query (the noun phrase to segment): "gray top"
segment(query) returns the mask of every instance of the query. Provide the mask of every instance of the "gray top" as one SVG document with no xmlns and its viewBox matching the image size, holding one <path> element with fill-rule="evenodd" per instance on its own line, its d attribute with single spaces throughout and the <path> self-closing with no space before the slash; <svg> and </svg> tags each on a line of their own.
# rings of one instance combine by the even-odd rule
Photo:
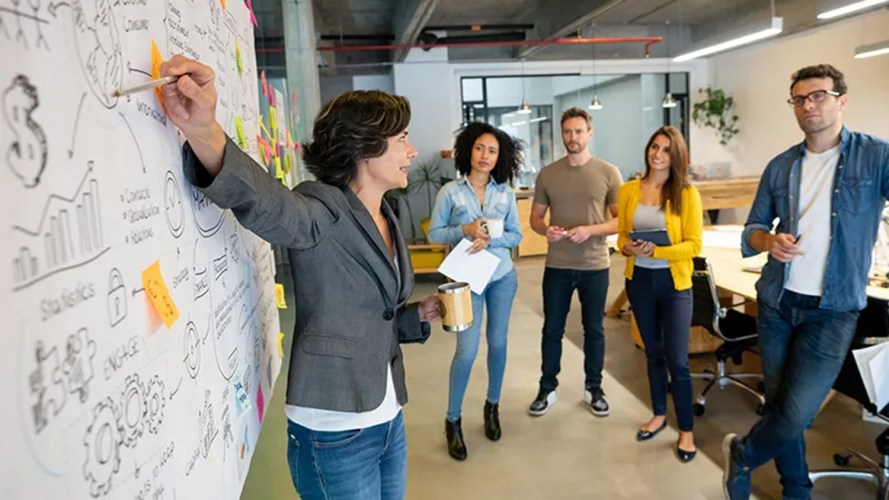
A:
<svg viewBox="0 0 889 500">
<path fill-rule="evenodd" d="M 655 206 L 640 204 L 637 204 L 633 219 L 633 228 L 638 231 L 649 230 L 659 230 L 665 228 L 665 216 L 660 206 Z M 659 259 L 642 256 L 636 256 L 634 266 L 650 269 L 665 269 L 669 267 L 669 262 L 665 259 Z"/>
</svg>

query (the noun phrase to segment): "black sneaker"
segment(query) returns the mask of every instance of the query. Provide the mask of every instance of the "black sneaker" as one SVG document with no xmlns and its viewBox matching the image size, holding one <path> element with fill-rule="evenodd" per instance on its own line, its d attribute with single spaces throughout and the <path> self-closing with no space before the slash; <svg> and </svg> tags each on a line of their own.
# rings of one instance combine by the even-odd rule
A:
<svg viewBox="0 0 889 500">
<path fill-rule="evenodd" d="M 610 408 L 603 391 L 601 388 L 591 389 L 593 388 L 586 388 L 584 392 L 584 401 L 588 404 L 591 411 L 595 416 L 604 417 L 610 415 Z"/>
<path fill-rule="evenodd" d="M 528 411 L 531 416 L 541 416 L 547 413 L 548 410 L 556 403 L 558 398 L 555 390 L 549 391 L 544 389 L 540 389 L 535 399 L 531 404 Z"/>
<path fill-rule="evenodd" d="M 724 459 L 724 464 L 723 487 L 726 500 L 749 500 L 751 489 L 750 472 L 749 468 L 739 463 L 737 450 L 736 449 L 742 438 L 733 433 L 729 433 L 725 437 L 722 443 L 722 448 Z"/>
</svg>

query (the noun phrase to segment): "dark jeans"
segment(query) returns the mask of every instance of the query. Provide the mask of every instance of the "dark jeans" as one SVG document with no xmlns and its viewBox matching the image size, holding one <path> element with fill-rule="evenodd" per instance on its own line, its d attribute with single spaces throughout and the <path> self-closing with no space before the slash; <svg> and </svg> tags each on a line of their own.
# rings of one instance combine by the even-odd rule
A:
<svg viewBox="0 0 889 500">
<path fill-rule="evenodd" d="M 653 411 L 656 416 L 666 415 L 668 384 L 671 383 L 673 401 L 680 431 L 689 432 L 693 431 L 693 391 L 690 373 L 688 347 L 692 310 L 692 289 L 676 291 L 670 269 L 650 269 L 635 267 L 632 280 L 626 280 L 626 290 L 638 328 L 644 343 L 647 360 L 647 367 Z"/>
<path fill-rule="evenodd" d="M 584 332 L 584 355 L 585 387 L 595 389 L 601 386 L 605 347 L 603 319 L 606 298 L 609 281 L 609 270 L 572 270 L 545 267 L 543 282 L 544 322 L 541 347 L 542 353 L 542 375 L 540 381 L 540 388 L 546 390 L 555 390 L 558 385 L 557 377 L 561 368 L 562 340 L 573 293 L 576 288 L 581 304 L 582 321 Z"/>
<path fill-rule="evenodd" d="M 859 312 L 840 312 L 818 309 L 819 297 L 806 296 L 785 290 L 778 309 L 759 302 L 757 324 L 762 359 L 766 398 L 766 413 L 739 444 L 737 456 L 742 465 L 753 469 L 773 459 L 780 474 L 784 499 L 809 499 L 812 484 L 808 477 L 804 434 L 839 373 L 855 333 Z"/>
</svg>

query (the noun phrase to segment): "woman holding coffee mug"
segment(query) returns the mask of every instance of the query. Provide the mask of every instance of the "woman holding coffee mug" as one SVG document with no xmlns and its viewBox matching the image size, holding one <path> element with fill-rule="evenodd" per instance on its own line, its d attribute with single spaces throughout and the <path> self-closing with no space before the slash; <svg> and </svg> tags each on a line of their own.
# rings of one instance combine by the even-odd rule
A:
<svg viewBox="0 0 889 500">
<path fill-rule="evenodd" d="M 625 287 L 646 351 L 648 373 L 654 416 L 639 428 L 636 435 L 639 442 L 651 439 L 665 427 L 668 370 L 679 431 L 677 454 L 681 462 L 690 462 L 696 455 L 693 433 L 693 401 L 688 349 L 692 308 L 692 286 L 693 258 L 699 254 L 702 244 L 702 207 L 700 194 L 689 182 L 687 176 L 689 156 L 687 146 L 679 130 L 667 125 L 657 130 L 648 142 L 645 152 L 645 172 L 642 178 L 629 181 L 620 188 L 618 199 L 618 247 L 627 258 Z M 670 245 L 657 245 L 640 237 L 632 240 L 630 232 L 661 230 L 666 230 Z"/>
<path fill-rule="evenodd" d="M 449 399 L 445 427 L 449 455 L 458 460 L 466 460 L 467 452 L 462 432 L 462 403 L 479 346 L 484 307 L 487 303 L 488 320 L 486 334 L 488 348 L 487 363 L 489 383 L 484 411 L 485 435 L 492 441 L 500 440 L 499 401 L 506 361 L 508 323 L 518 283 L 509 251 L 522 240 L 515 198 L 511 185 L 520 168 L 522 147 L 520 142 L 499 129 L 486 123 L 472 122 L 457 135 L 454 147 L 455 167 L 462 177 L 443 186 L 437 196 L 431 217 L 429 240 L 455 245 L 465 238 L 472 241 L 470 253 L 487 249 L 501 260 L 483 294 L 472 293 L 473 327 L 457 334 L 457 348 L 450 368 Z"/>
<path fill-rule="evenodd" d="M 302 182 L 291 192 L 229 139 L 216 119 L 217 96 L 212 68 L 177 55 L 160 67 L 163 76 L 179 76 L 178 81 L 162 88 L 166 113 L 187 139 L 183 149 L 183 170 L 190 183 L 221 208 L 230 208 L 240 223 L 259 237 L 287 248 L 295 285 L 296 318 L 286 393 L 288 457 L 293 483 L 302 499 L 401 499 L 405 497 L 407 462 L 402 406 L 407 400 L 401 343 L 426 341 L 430 322 L 439 318 L 439 301 L 433 295 L 420 302 L 406 303 L 415 282 L 410 261 L 396 218 L 382 198 L 386 191 L 407 186 L 407 170 L 417 153 L 407 139 L 411 112 L 407 99 L 377 91 L 351 91 L 330 100 L 315 119 L 312 142 L 303 144 L 303 158 L 317 181 Z"/>
</svg>

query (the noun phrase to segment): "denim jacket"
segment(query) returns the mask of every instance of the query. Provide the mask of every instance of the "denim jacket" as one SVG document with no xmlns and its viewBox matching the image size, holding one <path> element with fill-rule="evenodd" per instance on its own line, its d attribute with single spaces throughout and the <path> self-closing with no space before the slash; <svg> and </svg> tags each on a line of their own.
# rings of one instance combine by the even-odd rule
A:
<svg viewBox="0 0 889 500">
<path fill-rule="evenodd" d="M 500 279 L 513 269 L 513 264 L 510 249 L 517 246 L 523 239 L 517 213 L 516 198 L 512 188 L 507 184 L 498 184 L 492 178 L 486 186 L 485 205 L 483 209 L 466 177 L 446 183 L 438 192 L 432 213 L 428 238 L 432 241 L 455 246 L 463 237 L 461 225 L 471 223 L 479 217 L 504 220 L 504 234 L 499 238 L 492 239 L 488 250 L 501 260 L 492 277 L 492 281 Z"/>
<path fill-rule="evenodd" d="M 866 303 L 867 274 L 870 268 L 873 248 L 885 199 L 889 198 L 889 142 L 864 134 L 850 131 L 844 127 L 841 133 L 840 156 L 836 169 L 831 197 L 830 245 L 819 308 L 837 311 L 863 310 Z M 750 236 L 757 230 L 771 231 L 774 219 L 779 219 L 776 230 L 780 233 L 796 234 L 798 229 L 802 160 L 806 153 L 806 147 L 804 142 L 789 149 L 771 160 L 763 174 L 742 235 L 742 256 L 748 257 L 759 253 L 749 245 Z M 770 256 L 756 285 L 758 299 L 773 307 L 777 307 L 789 276 L 789 267 Z"/>
</svg>

